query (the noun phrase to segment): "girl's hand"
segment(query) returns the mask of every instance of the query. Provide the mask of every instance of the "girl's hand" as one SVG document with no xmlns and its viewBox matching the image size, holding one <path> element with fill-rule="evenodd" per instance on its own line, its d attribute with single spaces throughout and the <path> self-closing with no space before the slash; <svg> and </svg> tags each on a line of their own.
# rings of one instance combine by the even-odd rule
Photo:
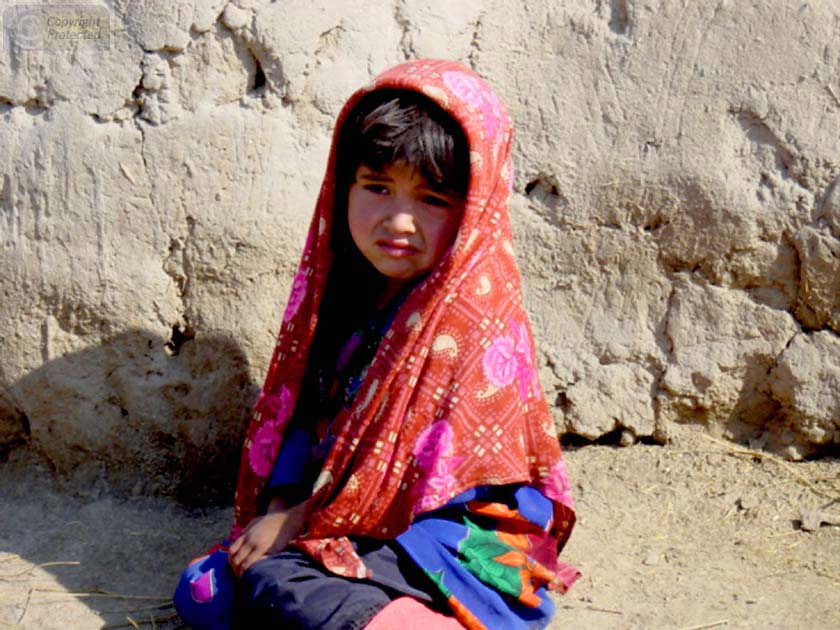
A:
<svg viewBox="0 0 840 630">
<path fill-rule="evenodd" d="M 286 508 L 280 500 L 274 499 L 269 507 L 268 513 L 252 520 L 246 528 L 242 535 L 230 546 L 228 560 L 235 575 L 240 576 L 255 562 L 269 555 L 282 551 L 290 541 L 302 531 L 305 522 L 306 502 L 302 503 L 291 508 Z"/>
</svg>

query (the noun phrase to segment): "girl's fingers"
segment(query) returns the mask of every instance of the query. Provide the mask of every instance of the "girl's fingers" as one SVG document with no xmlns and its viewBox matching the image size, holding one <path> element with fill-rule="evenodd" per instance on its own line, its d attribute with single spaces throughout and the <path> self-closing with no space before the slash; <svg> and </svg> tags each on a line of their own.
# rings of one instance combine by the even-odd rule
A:
<svg viewBox="0 0 840 630">
<path fill-rule="evenodd" d="M 263 557 L 265 556 L 265 552 L 254 547 L 245 559 L 241 564 L 240 572 L 239 575 L 241 576 L 252 565 Z"/>
<path fill-rule="evenodd" d="M 267 549 L 260 545 L 257 545 L 251 542 L 247 542 L 242 544 L 235 552 L 229 552 L 229 563 L 236 576 L 241 576 L 252 564 L 266 555 Z"/>
<path fill-rule="evenodd" d="M 258 519 L 257 519 L 249 525 L 238 539 L 231 544 L 228 551 L 229 555 L 228 558 L 230 566 L 234 567 L 247 555 L 247 551 L 243 552 L 243 548 L 249 547 L 253 543 L 247 542 L 250 540 L 251 528 Z"/>
<path fill-rule="evenodd" d="M 234 552 L 229 553 L 229 563 L 237 576 L 242 572 L 241 566 L 244 560 L 247 558 L 251 551 L 251 545 L 240 545 L 240 547 Z"/>
<path fill-rule="evenodd" d="M 237 544 L 231 546 L 228 553 L 228 560 L 231 565 L 235 564 L 240 556 L 242 547 L 242 539 L 237 541 Z"/>
</svg>

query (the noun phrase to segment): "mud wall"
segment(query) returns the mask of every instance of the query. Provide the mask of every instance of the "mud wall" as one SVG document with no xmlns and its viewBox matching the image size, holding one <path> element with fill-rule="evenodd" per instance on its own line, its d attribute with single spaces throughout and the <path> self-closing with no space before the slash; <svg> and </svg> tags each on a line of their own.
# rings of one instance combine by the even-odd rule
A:
<svg viewBox="0 0 840 630">
<path fill-rule="evenodd" d="M 562 431 L 592 439 L 607 435 L 665 440 L 673 423 L 697 423 L 714 432 L 800 458 L 840 442 L 840 42 L 840 8 L 834 3 L 637 0 L 508 0 L 371 2 L 324 0 L 303 3 L 260 0 L 119 0 L 96 5 L 107 21 L 96 41 L 47 41 L 31 17 L 5 2 L 0 97 L 0 456 L 28 447 L 42 454 L 59 476 L 85 488 L 108 482 L 136 492 L 177 492 L 192 499 L 211 495 L 231 477 L 243 424 L 265 369 L 324 167 L 332 121 L 345 97 L 382 69 L 411 57 L 438 56 L 461 59 L 488 78 L 506 102 L 517 127 L 515 192 L 511 204 L 519 258 L 541 353 L 543 383 Z"/>
</svg>

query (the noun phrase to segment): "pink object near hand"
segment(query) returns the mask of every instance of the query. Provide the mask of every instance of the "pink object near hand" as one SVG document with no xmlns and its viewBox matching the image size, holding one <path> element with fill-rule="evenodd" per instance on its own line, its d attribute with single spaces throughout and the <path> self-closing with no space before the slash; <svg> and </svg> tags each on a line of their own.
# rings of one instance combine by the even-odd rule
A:
<svg viewBox="0 0 840 630">
<path fill-rule="evenodd" d="M 197 603 L 207 603 L 212 601 L 216 592 L 215 577 L 215 572 L 212 568 L 208 571 L 200 575 L 188 583 L 192 597 Z"/>
<path fill-rule="evenodd" d="M 403 597 L 393 601 L 378 613 L 364 629 L 369 630 L 464 630 L 463 626 L 453 618 L 431 610 L 415 599 L 408 597 Z"/>
</svg>

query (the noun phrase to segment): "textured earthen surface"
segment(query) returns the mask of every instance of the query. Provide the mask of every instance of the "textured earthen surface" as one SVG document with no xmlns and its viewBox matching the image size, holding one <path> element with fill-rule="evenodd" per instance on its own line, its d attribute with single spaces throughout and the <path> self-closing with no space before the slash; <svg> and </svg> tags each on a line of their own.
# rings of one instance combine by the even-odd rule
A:
<svg viewBox="0 0 840 630">
<path fill-rule="evenodd" d="M 541 373 L 561 431 L 582 436 L 666 439 L 675 423 L 700 423 L 710 431 L 798 458 L 840 445 L 840 94 L 840 9 L 831 2 L 777 3 L 606 0 L 544 1 L 406 2 L 289 2 L 201 0 L 139 2 L 101 2 L 111 16 L 109 45 L 38 49 L 14 40 L 14 23 L 4 21 L 4 46 L 0 60 L 0 291 L 0 452 L 29 447 L 41 453 L 59 476 L 87 487 L 103 480 L 134 493 L 175 493 L 198 500 L 227 495 L 241 432 L 264 372 L 322 175 L 332 122 L 344 98 L 382 69 L 416 55 L 459 58 L 487 77 L 507 103 L 517 128 L 515 191 L 511 203 L 519 256 L 543 362 Z"/>
<path fill-rule="evenodd" d="M 621 449 L 598 444 L 565 451 L 574 487 L 578 523 L 561 557 L 579 567 L 583 576 L 567 594 L 556 597 L 557 611 L 547 630 L 582 628 L 588 630 L 660 630 L 716 628 L 727 630 L 835 629 L 840 626 L 840 510 L 825 503 L 840 490 L 836 460 L 828 457 L 793 465 L 677 425 L 667 446 L 639 444 Z M 51 490 L 38 469 L 17 452 L 5 467 L 26 470 L 26 478 L 0 476 L 0 603 L 0 626 L 23 630 L 96 630 L 115 626 L 179 630 L 184 625 L 174 616 L 170 597 L 185 563 L 219 540 L 233 519 L 229 506 L 189 510 L 164 497 L 117 498 L 108 493 L 73 498 Z"/>
</svg>

